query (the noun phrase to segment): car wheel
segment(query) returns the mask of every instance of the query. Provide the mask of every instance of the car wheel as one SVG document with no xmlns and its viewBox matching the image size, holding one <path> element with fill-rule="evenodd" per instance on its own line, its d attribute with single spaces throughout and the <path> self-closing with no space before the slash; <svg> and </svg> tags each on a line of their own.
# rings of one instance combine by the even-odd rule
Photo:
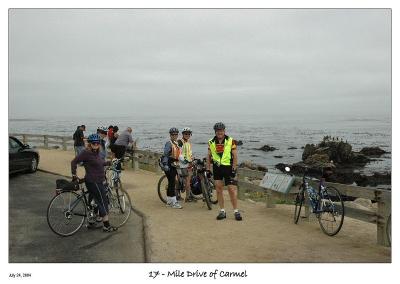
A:
<svg viewBox="0 0 400 284">
<path fill-rule="evenodd" d="M 38 160 L 36 156 L 33 156 L 31 160 L 29 172 L 33 173 L 37 171 L 38 165 Z"/>
</svg>

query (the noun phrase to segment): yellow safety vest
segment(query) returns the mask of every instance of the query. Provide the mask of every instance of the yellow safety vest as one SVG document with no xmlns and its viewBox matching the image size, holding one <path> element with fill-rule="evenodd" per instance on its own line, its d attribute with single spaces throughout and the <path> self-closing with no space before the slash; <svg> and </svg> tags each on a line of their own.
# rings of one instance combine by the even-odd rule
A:
<svg viewBox="0 0 400 284">
<path fill-rule="evenodd" d="M 189 142 L 185 142 L 183 139 L 181 140 L 183 144 L 182 147 L 182 154 L 184 158 L 185 159 L 190 162 L 192 161 L 192 154 L 191 143 Z"/>
<path fill-rule="evenodd" d="M 224 165 L 228 166 L 231 165 L 231 157 L 232 145 L 233 139 L 230 137 L 225 137 L 224 142 L 224 149 L 222 157 L 217 153 L 216 148 L 216 142 L 214 138 L 210 140 L 209 141 L 209 147 L 211 152 L 212 158 L 214 163 L 218 165 Z"/>
</svg>

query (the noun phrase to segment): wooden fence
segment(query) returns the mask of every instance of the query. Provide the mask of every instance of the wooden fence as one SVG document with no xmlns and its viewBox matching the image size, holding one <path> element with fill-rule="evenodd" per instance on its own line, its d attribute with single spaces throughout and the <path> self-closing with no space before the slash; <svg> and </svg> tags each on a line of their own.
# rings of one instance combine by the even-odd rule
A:
<svg viewBox="0 0 400 284">
<path fill-rule="evenodd" d="M 389 240 L 387 239 L 386 228 L 388 217 L 391 213 L 391 190 L 377 188 L 375 187 L 363 187 L 327 182 L 327 186 L 332 186 L 339 190 L 342 195 L 358 198 L 364 198 L 373 201 L 377 203 L 377 212 L 350 207 L 345 205 L 345 216 L 377 225 L 377 243 L 380 245 L 389 246 Z M 265 193 L 266 199 L 266 206 L 269 208 L 273 208 L 277 200 L 294 201 L 296 195 L 299 187 L 302 181 L 300 177 L 296 177 L 296 179 L 288 194 L 284 194 L 259 186 L 248 181 L 248 179 L 262 179 L 265 174 L 264 172 L 246 169 L 238 169 L 238 177 L 239 191 L 242 195 L 245 192 L 260 192 Z M 305 204 L 305 213 L 304 217 L 308 219 L 310 215 L 310 209 L 307 201 Z M 316 188 L 316 182 L 311 180 L 310 184 Z"/>
<path fill-rule="evenodd" d="M 351 197 L 368 199 L 377 203 L 377 212 L 349 207 L 345 205 L 345 216 L 366 222 L 376 224 L 377 228 L 377 243 L 380 245 L 389 246 L 386 231 L 386 223 L 391 212 L 391 190 L 377 188 L 375 187 L 362 187 L 328 182 L 327 185 L 332 186 L 338 189 L 342 195 L 351 196 Z M 250 182 L 249 179 L 262 179 L 266 173 L 248 169 L 238 169 L 238 181 L 239 195 L 248 192 L 257 192 L 264 193 L 266 197 L 266 207 L 273 208 L 278 200 L 293 201 L 302 179 L 297 177 L 291 189 L 288 194 L 283 194 L 257 185 Z M 135 170 L 140 169 L 161 173 L 161 169 L 158 165 L 158 161 L 162 154 L 147 150 L 133 149 L 133 151 L 126 154 L 129 159 L 129 166 Z M 67 150 L 69 146 L 73 146 L 73 140 L 69 137 L 48 135 L 26 134 L 9 134 L 18 138 L 25 144 L 32 142 L 42 144 L 38 147 L 49 149 L 52 145 L 61 145 L 61 150 Z M 309 219 L 310 213 L 308 202 L 305 202 L 305 218 Z"/>
<path fill-rule="evenodd" d="M 34 146 L 39 145 L 38 147 L 48 149 L 52 147 L 50 146 L 59 146 L 64 150 L 68 150 L 69 145 L 72 149 L 73 145 L 73 142 L 72 137 L 66 136 L 45 135 L 33 134 L 26 134 L 12 133 L 8 135 L 18 138 L 21 142 L 25 144 L 34 143 Z"/>
</svg>

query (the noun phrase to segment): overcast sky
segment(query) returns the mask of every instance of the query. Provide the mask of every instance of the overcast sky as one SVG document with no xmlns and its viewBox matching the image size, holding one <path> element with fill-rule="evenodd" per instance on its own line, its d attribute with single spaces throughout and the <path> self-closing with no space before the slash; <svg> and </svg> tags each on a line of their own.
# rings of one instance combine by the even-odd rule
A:
<svg viewBox="0 0 400 284">
<path fill-rule="evenodd" d="M 225 10 L 172 10 L 17 10 L 9 11 L 9 112 L 11 118 L 80 115 L 101 116 L 107 113 L 123 115 L 188 115 L 194 112 L 200 115 L 252 115 L 275 116 L 286 114 L 290 116 L 328 114 L 334 116 L 390 116 L 391 103 L 391 10 L 288 10 Z"/>
</svg>

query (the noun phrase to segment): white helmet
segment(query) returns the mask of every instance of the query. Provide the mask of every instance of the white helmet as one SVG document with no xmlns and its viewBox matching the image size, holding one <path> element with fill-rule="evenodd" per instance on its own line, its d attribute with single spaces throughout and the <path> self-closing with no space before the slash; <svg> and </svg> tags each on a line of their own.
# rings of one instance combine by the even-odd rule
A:
<svg viewBox="0 0 400 284">
<path fill-rule="evenodd" d="M 190 133 L 191 135 L 192 133 L 192 132 L 190 128 L 188 127 L 186 127 L 182 129 L 182 134 L 186 132 Z"/>
</svg>

